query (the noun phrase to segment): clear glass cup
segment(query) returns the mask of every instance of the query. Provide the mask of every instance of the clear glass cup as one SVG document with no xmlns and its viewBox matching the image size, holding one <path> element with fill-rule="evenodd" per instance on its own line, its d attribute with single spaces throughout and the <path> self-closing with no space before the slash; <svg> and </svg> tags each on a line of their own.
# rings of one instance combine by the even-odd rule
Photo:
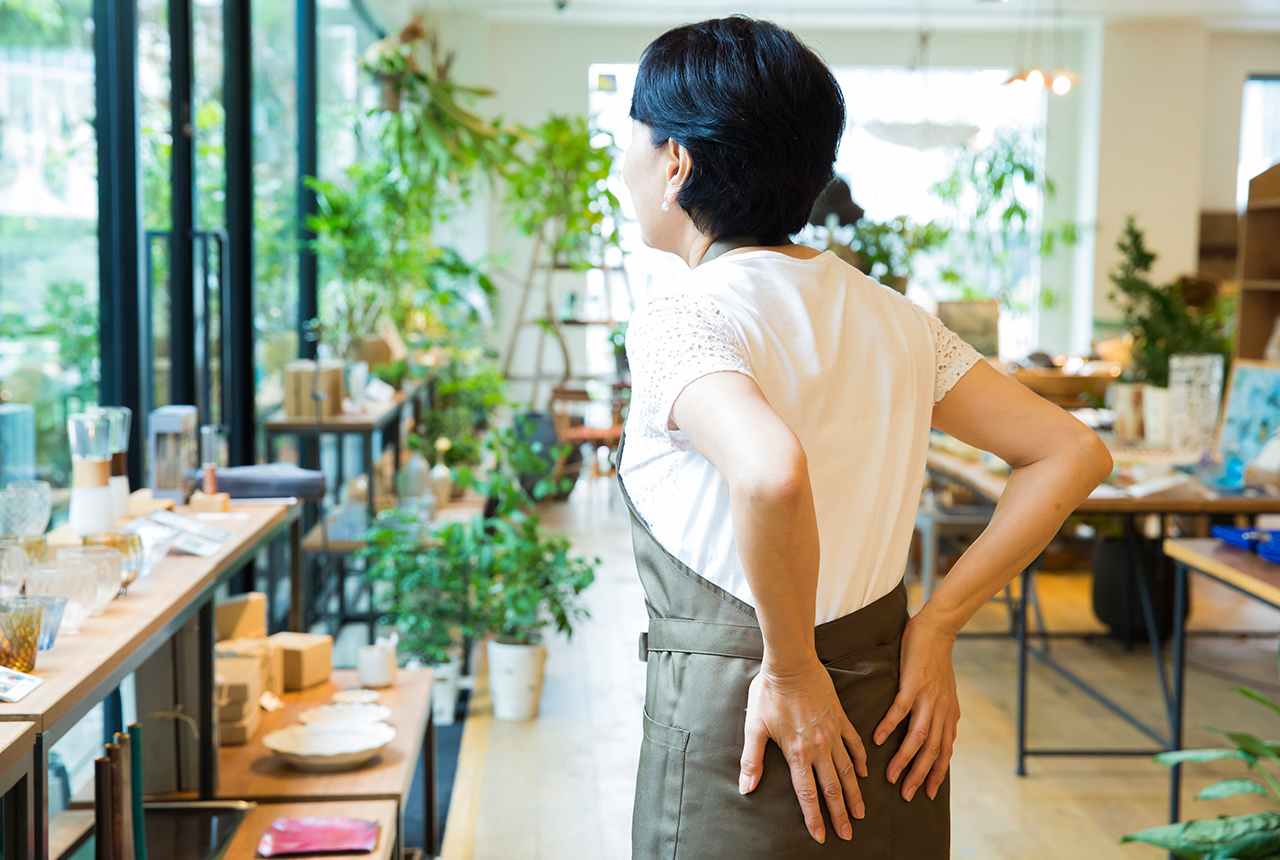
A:
<svg viewBox="0 0 1280 860">
<path fill-rule="evenodd" d="M 44 608 L 39 637 L 38 650 L 47 650 L 53 647 L 68 600 L 67 596 L 48 594 L 31 594 L 29 597 L 40 602 Z"/>
<path fill-rule="evenodd" d="M 39 562 L 31 566 L 27 573 L 27 590 L 29 595 L 43 594 L 64 596 L 67 600 L 59 628 L 61 635 L 78 635 L 80 625 L 87 618 L 94 607 L 98 592 L 99 574 L 97 565 L 82 559 L 60 558 L 51 561 Z"/>
<path fill-rule="evenodd" d="M 44 608 L 42 602 L 28 598 L 16 597 L 0 599 L 0 666 L 26 673 L 34 670 Z"/>
<path fill-rule="evenodd" d="M 101 615 L 107 605 L 121 593 L 123 554 L 113 547 L 99 546 L 74 546 L 59 549 L 57 558 L 71 560 L 80 559 L 95 566 L 97 573 L 97 593 L 90 616 Z"/>
<path fill-rule="evenodd" d="M 13 531 L 3 533 L 22 537 L 43 535 L 48 525 L 51 514 L 51 485 L 44 481 L 10 481 L 4 492 L 13 494 L 20 500 L 21 512 L 13 526 Z"/>
<path fill-rule="evenodd" d="M 70 450 L 74 460 L 109 460 L 111 456 L 111 417 L 101 410 L 71 414 L 67 419 Z"/>
<path fill-rule="evenodd" d="M 26 569 L 28 564 L 26 554 L 22 547 L 16 544 L 0 545 L 0 597 L 16 597 L 21 595 L 25 583 Z"/>
<path fill-rule="evenodd" d="M 43 534 L 32 536 L 10 536 L 0 537 L 0 547 L 15 546 L 23 550 L 29 564 L 47 560 L 47 541 Z"/>
<path fill-rule="evenodd" d="M 143 546 L 141 536 L 132 532 L 101 532 L 84 535 L 82 539 L 85 546 L 105 546 L 114 548 L 120 551 L 122 557 L 121 564 L 121 578 L 118 596 L 123 597 L 129 587 L 139 576 L 143 560 Z"/>
</svg>

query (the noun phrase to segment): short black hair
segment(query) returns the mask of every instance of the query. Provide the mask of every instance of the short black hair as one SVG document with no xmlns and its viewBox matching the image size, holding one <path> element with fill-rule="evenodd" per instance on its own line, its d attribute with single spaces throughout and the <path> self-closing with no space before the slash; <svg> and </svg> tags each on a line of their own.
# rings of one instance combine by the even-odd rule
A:
<svg viewBox="0 0 1280 860">
<path fill-rule="evenodd" d="M 646 47 L 639 67 L 629 116 L 651 128 L 655 147 L 673 139 L 689 151 L 694 168 L 676 199 L 700 230 L 715 239 L 749 237 L 765 245 L 781 244 L 804 227 L 815 201 L 833 176 L 833 165 L 845 122 L 845 105 L 839 86 L 823 61 L 791 32 L 769 22 L 736 15 L 683 26 L 668 31 Z"/>
</svg>

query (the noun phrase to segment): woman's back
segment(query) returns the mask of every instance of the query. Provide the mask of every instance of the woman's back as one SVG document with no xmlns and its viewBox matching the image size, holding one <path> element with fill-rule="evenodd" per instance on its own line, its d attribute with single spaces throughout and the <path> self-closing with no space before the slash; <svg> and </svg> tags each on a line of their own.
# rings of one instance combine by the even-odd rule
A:
<svg viewBox="0 0 1280 860">
<path fill-rule="evenodd" d="M 889 593 L 901 580 L 918 503 L 933 405 L 981 357 L 929 314 L 826 252 L 806 259 L 766 249 L 731 253 L 698 267 L 673 293 L 655 298 L 638 311 L 628 330 L 628 353 L 634 379 L 623 476 L 637 509 L 662 545 L 690 568 L 751 605 L 755 605 L 733 536 L 728 485 L 715 468 L 687 443 L 680 432 L 668 430 L 672 404 L 686 385 L 709 373 L 732 370 L 753 377 L 774 411 L 788 424 L 806 452 L 820 538 L 820 561 L 815 624 L 844 616 Z"/>
</svg>

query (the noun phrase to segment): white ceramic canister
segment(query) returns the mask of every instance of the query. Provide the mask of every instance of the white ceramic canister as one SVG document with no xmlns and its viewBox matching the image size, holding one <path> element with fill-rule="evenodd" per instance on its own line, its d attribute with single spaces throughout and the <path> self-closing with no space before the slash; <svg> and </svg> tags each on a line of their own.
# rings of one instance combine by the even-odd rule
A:
<svg viewBox="0 0 1280 860">
<path fill-rule="evenodd" d="M 392 686 L 395 682 L 397 664 L 395 649 L 381 641 L 377 644 L 362 646 L 357 653 L 357 674 L 359 685 L 364 688 L 376 689 Z"/>
<path fill-rule="evenodd" d="M 545 645 L 518 645 L 490 641 L 488 645 L 489 679 L 494 718 L 515 721 L 532 719 L 537 716 L 542 685 L 546 655 Z"/>
</svg>

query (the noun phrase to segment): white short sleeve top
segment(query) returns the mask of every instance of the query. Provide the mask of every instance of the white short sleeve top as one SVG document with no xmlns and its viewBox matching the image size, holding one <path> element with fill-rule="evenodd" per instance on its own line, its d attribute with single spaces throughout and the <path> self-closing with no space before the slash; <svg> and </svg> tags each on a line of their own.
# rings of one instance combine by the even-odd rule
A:
<svg viewBox="0 0 1280 860">
<path fill-rule="evenodd" d="M 732 253 L 699 266 L 669 292 L 651 297 L 633 316 L 626 335 L 633 386 L 621 475 L 634 506 L 663 546 L 693 570 L 749 604 L 754 604 L 734 538 L 727 483 L 669 422 L 673 404 L 687 385 L 708 373 L 731 371 L 750 376 L 800 441 L 807 455 L 819 529 L 820 563 L 815 624 L 844 616 L 891 592 L 903 575 L 922 484 L 932 408 L 982 357 L 932 315 L 827 252 L 805 260 L 772 251 L 760 250 Z"/>
</svg>

